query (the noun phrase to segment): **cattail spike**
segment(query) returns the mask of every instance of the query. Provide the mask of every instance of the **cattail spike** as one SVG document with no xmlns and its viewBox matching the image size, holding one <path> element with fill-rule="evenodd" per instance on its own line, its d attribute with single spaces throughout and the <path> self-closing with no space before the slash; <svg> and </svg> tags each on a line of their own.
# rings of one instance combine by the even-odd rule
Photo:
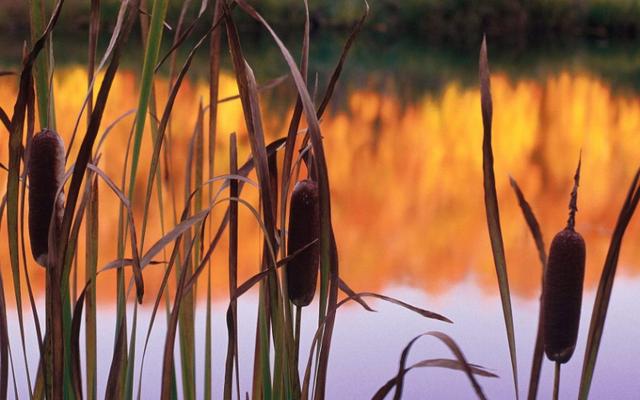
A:
<svg viewBox="0 0 640 400">
<path fill-rule="evenodd" d="M 288 239 L 288 254 L 291 255 L 319 238 L 320 231 L 319 210 L 319 196 L 317 183 L 310 180 L 303 180 L 296 184 L 291 196 L 290 207 Z M 292 303 L 300 307 L 308 306 L 314 297 L 319 265 L 319 245 L 317 242 L 296 255 L 286 266 L 287 285 L 289 298 Z"/>
<path fill-rule="evenodd" d="M 577 211 L 577 192 L 579 183 L 581 162 L 581 156 L 574 177 L 574 184 L 569 205 L 570 211 L 567 227 L 556 235 L 551 244 L 543 281 L 543 338 L 545 353 L 549 359 L 558 363 L 566 363 L 571 357 L 575 349 L 579 327 L 586 256 L 586 248 L 584 240 L 580 234 L 574 230 L 575 220 L 575 215 Z"/>
<path fill-rule="evenodd" d="M 56 197 L 58 190 L 63 183 L 65 159 L 65 151 L 62 138 L 54 130 L 44 129 L 33 137 L 30 148 L 28 171 L 29 185 L 29 228 L 30 242 L 33 256 L 37 263 L 46 267 L 48 255 L 48 248 L 49 228 L 52 220 L 57 228 L 61 225 L 64 209 L 64 196 L 62 192 Z"/>
</svg>

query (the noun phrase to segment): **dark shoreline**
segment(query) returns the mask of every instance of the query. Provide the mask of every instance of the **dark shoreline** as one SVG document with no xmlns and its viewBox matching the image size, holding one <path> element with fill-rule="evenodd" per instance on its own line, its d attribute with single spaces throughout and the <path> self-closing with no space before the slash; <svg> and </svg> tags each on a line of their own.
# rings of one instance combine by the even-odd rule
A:
<svg viewBox="0 0 640 400">
<path fill-rule="evenodd" d="M 640 37 L 640 4 L 630 0 L 556 0 L 552 1 L 534 0 L 529 1 L 519 0 L 404 0 L 400 2 L 389 0 L 377 0 L 372 2 L 366 30 L 392 36 L 413 36 L 423 38 L 432 43 L 446 43 L 454 45 L 476 45 L 478 32 L 484 32 L 494 42 L 529 44 L 559 39 L 565 40 L 605 39 L 614 40 L 634 40 Z M 312 1 L 310 5 L 311 30 L 348 31 L 364 10 L 364 2 L 360 0 L 342 0 L 338 1 Z M 262 0 L 253 3 L 268 21 L 281 32 L 300 31 L 304 19 L 304 9 L 302 0 Z M 87 32 L 89 21 L 89 2 L 80 0 L 66 0 L 56 31 L 60 33 L 75 34 Z M 0 27 L 2 33 L 26 32 L 29 28 L 28 6 L 22 0 L 5 0 L 0 9 Z M 102 32 L 109 31 L 115 21 L 120 1 L 112 0 L 102 0 L 101 7 Z M 233 12 L 244 33 L 261 33 L 261 28 L 238 9 Z M 180 2 L 170 2 L 167 18 L 169 25 L 176 26 L 180 11 Z M 209 8 L 196 31 L 204 32 L 211 20 L 211 0 Z M 200 2 L 193 2 L 187 14 L 187 22 L 194 19 Z"/>
<path fill-rule="evenodd" d="M 410 36 L 397 37 L 365 30 L 356 41 L 345 63 L 343 85 L 366 86 L 362 80 L 370 76 L 379 81 L 390 78 L 404 86 L 398 88 L 405 97 L 414 98 L 425 93 L 437 94 L 450 81 L 457 81 L 464 86 L 477 86 L 477 45 L 451 45 L 433 43 Z M 525 79 L 541 80 L 563 71 L 588 73 L 602 79 L 615 91 L 634 95 L 640 92 L 640 48 L 635 42 L 626 40 L 571 40 L 567 39 L 519 45 L 489 41 L 489 52 L 492 58 L 492 71 L 505 73 L 514 80 Z M 321 88 L 335 66 L 348 34 L 344 32 L 317 31 L 312 35 L 310 50 L 311 73 L 318 73 Z M 264 82 L 282 75 L 283 65 L 278 51 L 268 37 L 243 33 L 243 47 L 259 81 Z M 57 66 L 85 64 L 87 55 L 86 38 L 61 32 L 55 36 L 54 51 Z M 15 36 L 0 36 L 0 70 L 19 70 L 22 43 L 28 37 L 25 33 Z M 124 68 L 139 71 L 141 67 L 141 37 L 134 35 L 126 48 L 122 63 Z M 206 79 L 208 72 L 208 50 L 205 45 L 197 54 L 189 75 L 194 79 Z M 301 39 L 297 31 L 291 31 L 283 39 L 294 56 L 298 57 Z M 183 60 L 198 35 L 194 34 L 178 52 L 178 65 Z M 98 54 L 102 54 L 107 44 L 107 36 L 102 35 Z M 164 40 L 162 55 L 168 50 L 170 40 Z M 223 68 L 229 70 L 230 66 L 227 57 L 223 57 Z M 165 65 L 159 73 L 166 74 L 168 69 Z M 477 38 L 478 44 L 481 39 L 480 33 Z"/>
</svg>

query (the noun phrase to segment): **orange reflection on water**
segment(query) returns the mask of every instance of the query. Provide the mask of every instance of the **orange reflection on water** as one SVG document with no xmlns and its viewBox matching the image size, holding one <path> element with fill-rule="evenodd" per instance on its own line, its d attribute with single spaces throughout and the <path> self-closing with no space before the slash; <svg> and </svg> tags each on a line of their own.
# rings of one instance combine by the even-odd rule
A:
<svg viewBox="0 0 640 400">
<path fill-rule="evenodd" d="M 426 94 L 418 101 L 407 105 L 392 93 L 383 93 L 367 88 L 350 90 L 345 109 L 331 109 L 322 121 L 332 189 L 332 210 L 340 254 L 341 275 L 355 290 L 379 290 L 395 283 L 407 283 L 432 292 L 439 292 L 464 279 L 474 279 L 490 293 L 496 290 L 495 275 L 486 226 L 482 187 L 481 121 L 478 90 L 451 81 L 439 95 Z M 568 197 L 580 148 L 583 159 L 577 228 L 587 239 L 587 287 L 594 288 L 598 279 L 617 214 L 640 156 L 640 100 L 636 97 L 612 93 L 607 84 L 589 75 L 562 73 L 540 82 L 525 80 L 515 82 L 498 73 L 491 78 L 494 103 L 494 144 L 495 168 L 510 281 L 515 294 L 532 297 L 538 295 L 541 270 L 532 240 L 508 183 L 508 173 L 517 179 L 540 221 L 547 243 L 566 222 Z M 209 98 L 206 82 L 185 81 L 174 106 L 170 142 L 171 166 L 166 184 L 173 185 L 178 201 L 178 215 L 183 208 L 186 162 L 200 100 Z M 86 74 L 81 67 L 56 71 L 55 83 L 58 129 L 68 142 L 85 92 Z M 228 133 L 238 131 L 241 161 L 250 153 L 240 104 L 236 101 L 220 104 L 216 158 L 216 174 L 228 171 Z M 118 204 L 114 196 L 101 186 L 100 223 L 100 266 L 116 258 Z M 117 124 L 105 142 L 101 166 L 114 181 L 120 182 L 132 116 Z M 103 128 L 137 104 L 136 74 L 128 70 L 119 74 L 112 89 L 103 121 Z M 241 211 L 240 279 L 245 279 L 257 271 L 259 264 L 259 231 L 249 211 Z M 144 193 L 152 148 L 149 131 L 145 134 L 134 204 L 136 224 L 140 230 Z M 227 244 L 225 236 L 214 256 L 214 294 L 227 297 Z M 633 224 L 620 258 L 621 273 L 638 274 L 640 250 L 631 244 L 639 238 Z M 284 113 L 263 113 L 268 140 L 284 135 L 290 110 Z M 146 249 L 161 236 L 159 211 L 154 194 L 145 244 Z M 11 111 L 17 85 L 5 77 L 0 88 L 0 106 Z M 148 294 L 157 291 L 162 273 L 161 265 L 144 272 Z M 106 273 L 98 287 L 101 298 L 111 299 L 115 290 L 114 273 Z M 233 77 L 225 73 L 221 78 L 221 98 L 237 93 Z M 44 272 L 28 258 L 30 275 L 39 293 L 42 289 Z M 165 229 L 174 225 L 170 194 L 163 193 Z M 168 81 L 160 77 L 157 81 L 159 116 L 167 95 Z M 256 190 L 247 186 L 243 194 L 256 205 Z M 7 162 L 6 136 L 3 132 L 0 160 Z M 81 234 L 79 266 L 84 269 L 84 239 Z M 8 260 L 2 265 L 6 283 L 9 278 Z M 2 259 L 9 260 L 6 245 L 3 240 Z M 222 208 L 213 217 L 219 222 Z M 78 138 L 72 156 L 78 151 Z"/>
</svg>

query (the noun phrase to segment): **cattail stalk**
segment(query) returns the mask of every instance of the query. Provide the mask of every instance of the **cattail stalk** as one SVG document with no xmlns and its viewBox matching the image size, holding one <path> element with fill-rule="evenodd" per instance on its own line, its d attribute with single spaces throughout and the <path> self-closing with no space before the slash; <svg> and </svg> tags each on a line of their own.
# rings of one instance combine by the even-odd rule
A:
<svg viewBox="0 0 640 400">
<path fill-rule="evenodd" d="M 560 376 L 561 365 L 560 361 L 555 363 L 554 375 L 554 379 L 553 400 L 558 400 L 559 396 Z"/>
<path fill-rule="evenodd" d="M 575 349 L 579 325 L 584 275 L 586 250 L 584 240 L 580 234 L 575 231 L 575 216 L 577 209 L 577 192 L 580 174 L 580 161 L 574 178 L 574 185 L 569 206 L 570 212 L 566 227 L 555 236 L 551 244 L 547 266 L 545 272 L 543 287 L 543 313 L 544 347 L 547 357 L 559 364 L 568 362 Z"/>
<path fill-rule="evenodd" d="M 50 223 L 54 222 L 56 230 L 61 226 L 64 210 L 64 195 L 61 190 L 58 196 L 58 189 L 62 186 L 64 177 L 65 151 L 62 139 L 54 130 L 44 129 L 33 137 L 30 149 L 28 172 L 29 184 L 29 231 L 32 254 L 37 263 L 43 266 L 47 265 Z"/>
</svg>

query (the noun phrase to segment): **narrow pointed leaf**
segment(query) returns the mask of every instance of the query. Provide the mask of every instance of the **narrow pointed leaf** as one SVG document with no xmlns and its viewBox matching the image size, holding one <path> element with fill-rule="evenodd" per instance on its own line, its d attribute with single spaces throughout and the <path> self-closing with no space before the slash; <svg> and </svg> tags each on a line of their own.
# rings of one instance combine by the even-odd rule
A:
<svg viewBox="0 0 640 400">
<path fill-rule="evenodd" d="M 519 398 L 516 348 L 515 335 L 509 286 L 507 274 L 507 268 L 500 222 L 498 202 L 495 184 L 495 178 L 493 166 L 492 133 L 492 116 L 493 110 L 490 85 L 490 76 L 486 43 L 486 38 L 483 38 L 480 54 L 479 64 L 481 107 L 484 132 L 483 139 L 483 159 L 484 193 L 487 221 L 498 282 L 511 360 L 515 393 L 516 398 Z"/>
</svg>

